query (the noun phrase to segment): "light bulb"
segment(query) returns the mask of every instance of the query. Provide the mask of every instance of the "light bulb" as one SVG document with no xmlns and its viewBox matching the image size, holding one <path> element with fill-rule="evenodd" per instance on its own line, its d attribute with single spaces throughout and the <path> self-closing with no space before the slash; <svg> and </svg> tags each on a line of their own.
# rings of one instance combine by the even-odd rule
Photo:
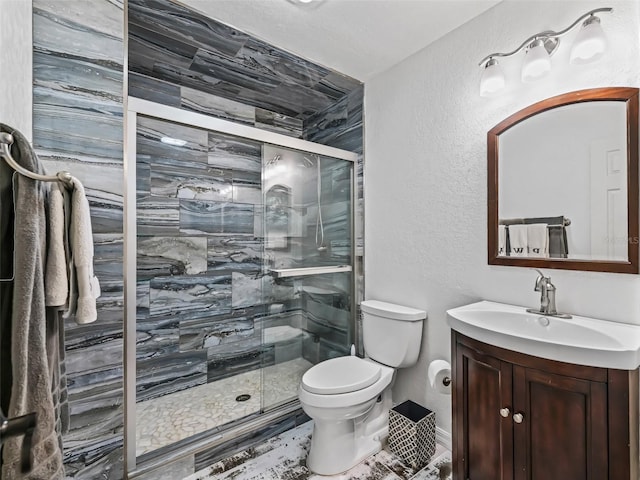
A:
<svg viewBox="0 0 640 480">
<path fill-rule="evenodd" d="M 600 23 L 600 19 L 595 16 L 590 16 L 584 23 L 574 42 L 570 55 L 570 62 L 573 64 L 583 64 L 592 62 L 598 60 L 603 54 L 606 49 L 607 43 L 605 35 Z"/>
<path fill-rule="evenodd" d="M 539 79 L 546 75 L 551 70 L 551 63 L 549 54 L 545 48 L 543 39 L 537 39 L 529 46 L 522 67 L 521 76 L 522 82 L 531 82 Z"/>
<path fill-rule="evenodd" d="M 502 89 L 505 85 L 505 76 L 497 60 L 490 58 L 483 71 L 480 83 L 480 96 L 485 97 L 490 95 Z"/>
</svg>

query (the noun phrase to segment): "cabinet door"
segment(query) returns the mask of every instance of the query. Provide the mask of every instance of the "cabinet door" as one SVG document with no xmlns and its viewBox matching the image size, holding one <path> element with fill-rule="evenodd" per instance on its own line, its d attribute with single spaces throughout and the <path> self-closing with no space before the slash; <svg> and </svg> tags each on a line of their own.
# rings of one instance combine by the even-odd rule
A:
<svg viewBox="0 0 640 480">
<path fill-rule="evenodd" d="M 607 387 L 605 383 L 558 375 L 530 368 L 513 366 L 514 414 L 522 414 L 513 422 L 514 436 L 514 458 L 515 480 L 589 480 L 606 479 L 608 475 L 607 410 Z"/>
<path fill-rule="evenodd" d="M 454 469 L 454 479 L 459 480 L 513 480 L 513 429 L 511 417 L 512 379 L 512 365 L 498 359 L 478 352 L 458 343 L 455 349 L 454 385 L 453 398 L 453 423 L 454 441 L 453 447 Z M 506 417 L 501 415 L 501 409 L 509 409 L 502 412 Z"/>
</svg>

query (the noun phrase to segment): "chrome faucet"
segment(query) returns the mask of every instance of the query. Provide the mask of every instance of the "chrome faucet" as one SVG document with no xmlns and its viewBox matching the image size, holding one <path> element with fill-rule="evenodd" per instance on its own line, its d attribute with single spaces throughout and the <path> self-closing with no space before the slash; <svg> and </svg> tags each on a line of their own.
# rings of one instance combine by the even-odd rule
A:
<svg viewBox="0 0 640 480">
<path fill-rule="evenodd" d="M 550 277 L 546 276 L 539 270 L 535 269 L 538 272 L 538 276 L 535 283 L 534 291 L 538 291 L 541 293 L 540 302 L 540 309 L 538 310 L 530 308 L 526 311 L 530 313 L 540 314 L 546 316 L 553 316 L 563 318 L 571 318 L 571 315 L 558 313 L 556 307 L 556 303 L 555 299 L 556 295 L 556 287 L 551 282 Z"/>
</svg>

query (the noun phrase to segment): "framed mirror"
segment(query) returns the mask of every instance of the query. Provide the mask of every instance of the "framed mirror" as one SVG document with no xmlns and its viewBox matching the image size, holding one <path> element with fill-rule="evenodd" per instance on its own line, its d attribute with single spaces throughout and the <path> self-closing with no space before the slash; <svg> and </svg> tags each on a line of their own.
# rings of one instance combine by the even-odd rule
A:
<svg viewBox="0 0 640 480">
<path fill-rule="evenodd" d="M 626 273 L 639 273 L 638 254 L 639 233 L 638 228 L 638 88 L 613 87 L 582 90 L 553 97 L 532 105 L 508 117 L 488 132 L 488 264 L 499 265 Z"/>
</svg>

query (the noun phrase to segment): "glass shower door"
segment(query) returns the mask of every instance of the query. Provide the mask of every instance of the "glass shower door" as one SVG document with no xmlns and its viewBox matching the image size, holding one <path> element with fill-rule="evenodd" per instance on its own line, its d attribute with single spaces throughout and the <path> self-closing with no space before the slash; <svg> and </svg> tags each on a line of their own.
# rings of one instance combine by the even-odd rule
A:
<svg viewBox="0 0 640 480">
<path fill-rule="evenodd" d="M 297 389 L 304 371 L 324 359 L 347 354 L 353 341 L 352 312 L 353 287 L 352 274 L 353 220 L 352 216 L 353 162 L 273 145 L 263 145 L 264 281 L 263 290 L 266 313 L 262 323 L 264 356 L 263 371 L 263 408 L 268 409 L 297 398 Z"/>
<path fill-rule="evenodd" d="M 215 442 L 221 432 L 244 429 L 268 410 L 276 417 L 295 411 L 298 385 L 304 372 L 319 361 L 347 353 L 353 340 L 353 170 L 355 154 L 194 113 L 129 98 L 127 169 L 127 187 L 125 266 L 127 389 L 135 394 L 127 396 L 127 461 L 130 469 L 141 463 L 154 462 L 177 450 L 201 448 L 203 443 Z"/>
<path fill-rule="evenodd" d="M 136 452 L 138 456 L 153 452 L 261 411 L 261 392 L 262 339 L 258 319 L 261 314 L 261 284 L 262 266 L 262 238 L 261 234 L 262 182 L 261 142 L 149 116 L 138 115 L 136 132 L 137 216 L 136 409 Z"/>
</svg>

